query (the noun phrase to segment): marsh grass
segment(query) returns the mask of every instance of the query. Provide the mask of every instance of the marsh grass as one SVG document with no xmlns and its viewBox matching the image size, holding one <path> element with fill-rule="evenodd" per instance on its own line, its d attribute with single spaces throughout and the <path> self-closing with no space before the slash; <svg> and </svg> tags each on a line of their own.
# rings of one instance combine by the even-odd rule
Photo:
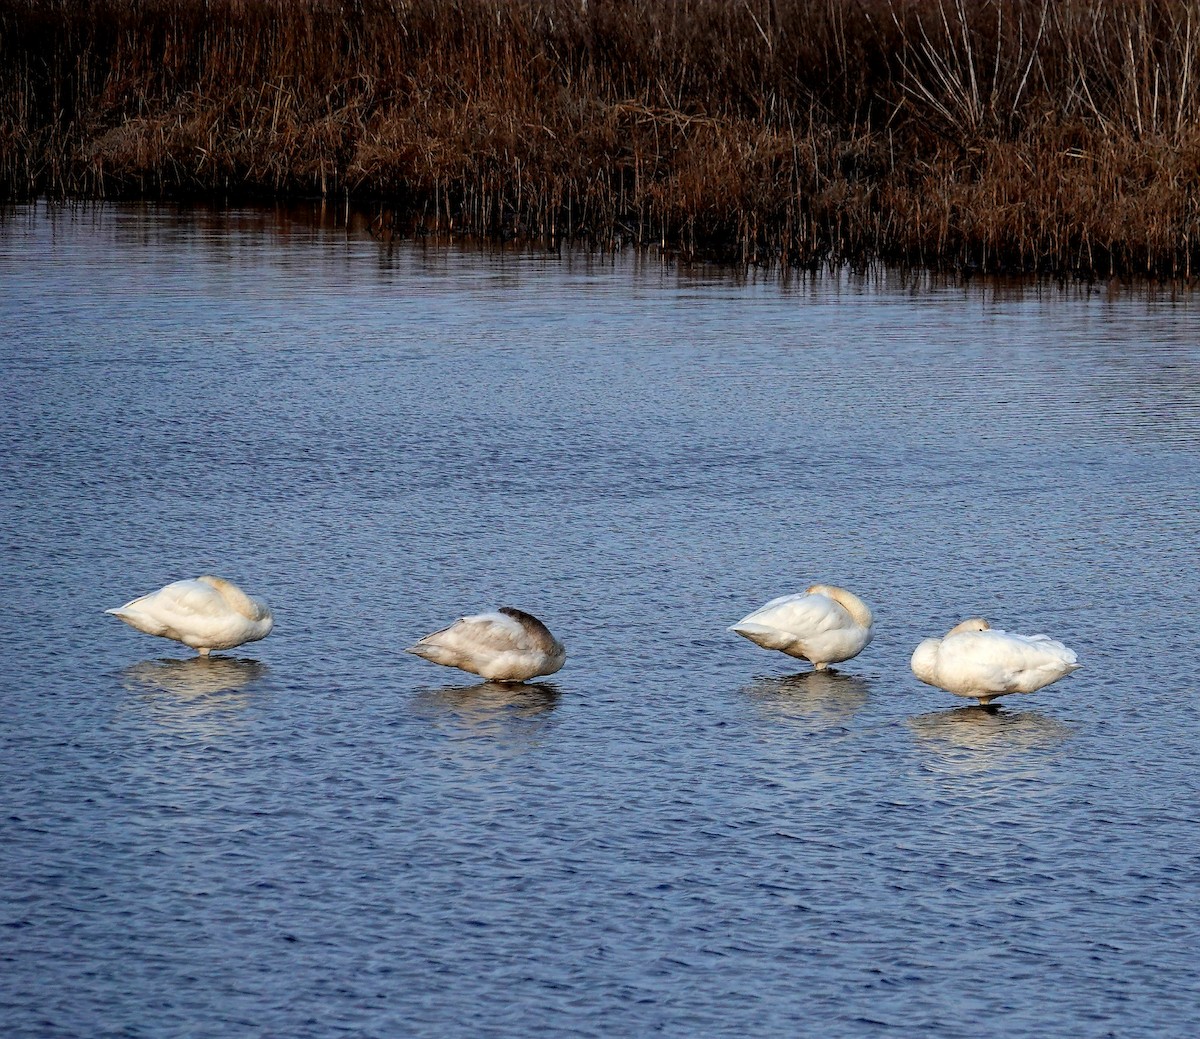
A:
<svg viewBox="0 0 1200 1039">
<path fill-rule="evenodd" d="M 1200 0 L 355 0 L 0 0 L 0 183 L 6 196 L 267 198 L 319 196 L 385 202 L 397 226 L 484 236 L 583 239 L 601 247 L 626 242 L 742 262 L 793 266 L 884 261 L 969 270 L 1190 277 L 1200 253 Z"/>
</svg>

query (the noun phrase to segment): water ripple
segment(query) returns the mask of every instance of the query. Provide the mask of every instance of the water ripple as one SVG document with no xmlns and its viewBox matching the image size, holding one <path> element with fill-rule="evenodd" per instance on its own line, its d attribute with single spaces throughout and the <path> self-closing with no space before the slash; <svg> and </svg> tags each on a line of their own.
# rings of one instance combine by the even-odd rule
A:
<svg viewBox="0 0 1200 1039">
<path fill-rule="evenodd" d="M 366 235 L 283 212 L 38 207 L 0 215 L 0 499 L 5 677 L 0 728 L 0 1013 L 6 1037 L 467 1036 L 979 1035 L 1192 1036 L 1197 999 L 1194 810 L 1200 790 L 1200 723 L 1193 708 L 1200 529 L 1200 350 L 1194 299 L 1159 291 L 950 284 L 895 273 L 780 279 L 617 256 L 379 246 Z M 916 642 L 976 613 L 1001 627 L 1062 637 L 1085 664 L 1074 676 L 990 713 L 918 683 L 907 667 Z M 132 631 L 101 611 L 169 580 L 212 570 L 243 581 L 269 598 L 278 623 L 271 638 L 207 660 Z M 473 681 L 400 652 L 442 619 L 508 602 L 534 610 L 571 653 L 555 680 L 512 688 Z M 725 631 L 755 605 L 820 579 L 851 586 L 876 609 L 877 637 L 861 656 L 818 675 Z"/>
</svg>

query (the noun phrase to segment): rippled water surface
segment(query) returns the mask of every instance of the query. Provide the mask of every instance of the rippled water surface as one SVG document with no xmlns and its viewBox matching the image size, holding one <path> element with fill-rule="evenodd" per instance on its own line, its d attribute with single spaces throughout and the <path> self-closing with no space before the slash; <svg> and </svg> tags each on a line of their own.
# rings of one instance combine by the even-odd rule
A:
<svg viewBox="0 0 1200 1039">
<path fill-rule="evenodd" d="M 0 223 L 0 632 L 4 653 L 0 773 L 0 1019 L 5 1037 L 224 1036 L 1194 1036 L 1197 1019 L 1200 749 L 1196 704 L 1200 463 L 1200 301 L 1166 292 L 942 286 L 898 277 L 743 278 L 640 260 L 382 245 L 363 233 L 267 212 L 10 211 Z M 1085 665 L 1072 677 L 990 714 L 916 681 L 907 667 L 915 643 L 971 615 L 1067 641 Z M 101 613 L 176 578 L 212 571 L 270 599 L 278 624 L 270 638 L 205 662 Z M 403 647 L 461 614 L 506 603 L 536 612 L 569 647 L 568 665 L 552 679 L 506 689 L 401 653 Z M 724 629 L 756 605 L 820 579 L 851 586 L 877 610 L 876 642 L 833 674 L 760 650 Z"/>
</svg>

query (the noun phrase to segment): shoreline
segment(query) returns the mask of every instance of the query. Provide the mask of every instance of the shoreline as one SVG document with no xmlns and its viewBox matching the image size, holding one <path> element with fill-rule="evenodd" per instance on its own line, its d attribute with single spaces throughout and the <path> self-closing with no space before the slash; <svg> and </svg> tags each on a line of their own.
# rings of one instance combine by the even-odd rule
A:
<svg viewBox="0 0 1200 1039">
<path fill-rule="evenodd" d="M 393 234 L 415 225 L 490 240 L 559 239 L 595 248 L 654 247 L 686 260 L 804 269 L 882 264 L 960 274 L 1192 281 L 1200 256 L 1200 2 L 1156 0 L 1118 11 L 1099 0 L 1010 0 L 986 7 L 959 0 L 876 0 L 815 10 L 801 0 L 750 0 L 737 8 L 714 0 L 684 0 L 668 9 L 629 1 L 363 0 L 340 7 L 318 0 L 165 0 L 161 3 L 0 1 L 0 194 L 5 200 L 54 199 L 270 204 L 311 201 L 389 208 Z"/>
</svg>

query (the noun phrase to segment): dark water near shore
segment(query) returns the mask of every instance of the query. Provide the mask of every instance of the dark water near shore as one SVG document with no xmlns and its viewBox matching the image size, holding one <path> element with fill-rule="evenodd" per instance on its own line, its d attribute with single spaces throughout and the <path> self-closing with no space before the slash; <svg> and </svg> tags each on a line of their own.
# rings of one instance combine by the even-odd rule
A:
<svg viewBox="0 0 1200 1039">
<path fill-rule="evenodd" d="M 9 212 L 0 223 L 0 630 L 5 662 L 0 705 L 0 1022 L 5 1036 L 1031 1036 L 1194 1036 L 1198 1001 L 1200 737 L 1196 708 L 1200 602 L 1200 301 L 1164 292 L 943 286 L 899 278 L 742 279 L 643 260 L 382 246 L 365 235 L 277 215 L 112 209 Z M 1010 630 L 1050 633 L 1077 650 L 1083 670 L 990 716 L 915 680 L 907 665 L 914 644 L 974 613 Z M 100 611 L 172 580 L 212 570 L 272 602 L 276 633 L 210 662 L 132 631 Z M 846 584 L 876 608 L 877 640 L 837 674 L 813 675 L 724 631 L 757 604 L 818 580 Z M 484 686 L 399 651 L 460 614 L 503 604 L 536 612 L 570 649 L 563 672 L 521 689 Z"/>
</svg>

